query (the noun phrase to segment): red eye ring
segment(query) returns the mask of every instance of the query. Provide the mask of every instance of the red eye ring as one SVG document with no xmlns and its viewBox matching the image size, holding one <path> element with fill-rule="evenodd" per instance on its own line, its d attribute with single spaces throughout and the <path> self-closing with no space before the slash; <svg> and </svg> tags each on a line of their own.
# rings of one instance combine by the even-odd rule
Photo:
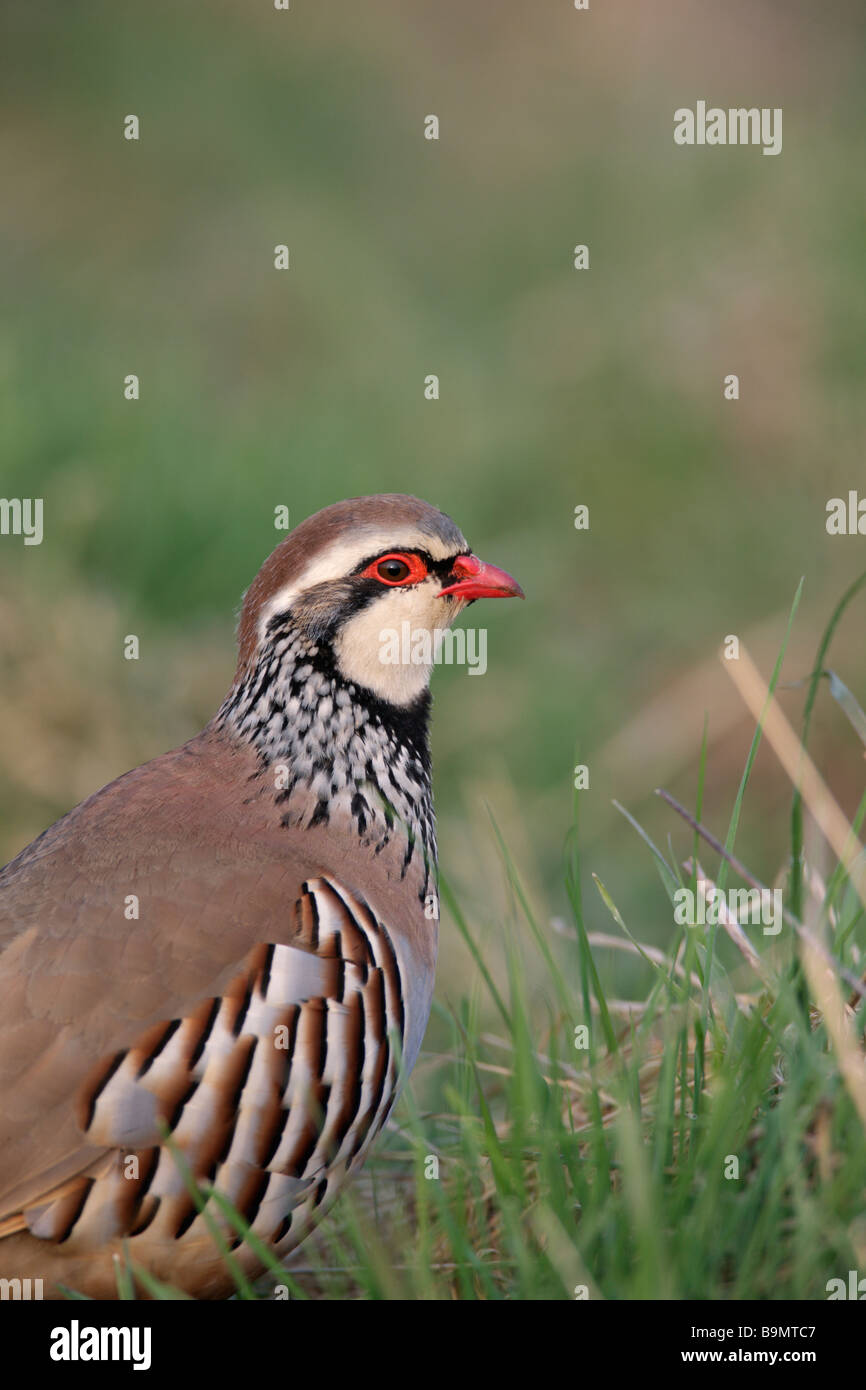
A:
<svg viewBox="0 0 866 1390">
<path fill-rule="evenodd" d="M 428 573 L 426 565 L 420 557 L 410 553 L 390 552 L 374 560 L 362 573 L 362 577 L 372 578 L 389 587 L 394 587 L 415 584 L 426 578 Z"/>
</svg>

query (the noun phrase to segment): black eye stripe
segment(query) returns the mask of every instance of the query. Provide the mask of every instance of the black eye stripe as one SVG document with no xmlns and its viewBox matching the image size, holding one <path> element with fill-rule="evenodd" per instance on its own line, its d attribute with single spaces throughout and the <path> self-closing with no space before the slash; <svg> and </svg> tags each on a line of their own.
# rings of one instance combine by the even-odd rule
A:
<svg viewBox="0 0 866 1390">
<path fill-rule="evenodd" d="M 422 549 L 403 546 L 398 548 L 400 554 L 415 555 L 423 561 L 431 575 L 443 580 L 450 577 L 455 562 L 458 557 L 472 553 L 468 548 L 457 552 L 451 556 L 441 560 L 435 560 L 429 553 Z M 352 577 L 361 575 L 365 569 L 372 565 L 389 552 L 380 551 L 376 554 L 370 555 L 357 564 L 352 573 Z"/>
<path fill-rule="evenodd" d="M 431 563 L 431 572 L 435 574 L 440 579 L 444 580 L 450 576 L 453 570 L 454 563 L 458 557 L 455 555 L 449 558 Z M 461 552 L 467 554 L 470 552 Z"/>
</svg>

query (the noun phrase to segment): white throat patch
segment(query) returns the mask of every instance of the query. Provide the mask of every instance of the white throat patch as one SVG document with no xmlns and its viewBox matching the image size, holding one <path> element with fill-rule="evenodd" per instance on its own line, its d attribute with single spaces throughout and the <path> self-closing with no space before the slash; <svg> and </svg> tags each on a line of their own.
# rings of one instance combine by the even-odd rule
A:
<svg viewBox="0 0 866 1390">
<path fill-rule="evenodd" d="M 386 591 L 344 624 L 334 643 L 334 656 L 343 678 L 369 690 L 392 705 L 403 707 L 413 703 L 429 685 L 433 660 L 417 659 L 418 650 L 427 655 L 435 646 L 433 639 L 437 631 L 445 632 L 464 606 L 463 601 L 439 597 L 442 581 L 431 577 L 416 585 Z M 388 641 L 388 632 L 401 632 L 407 622 L 410 634 L 408 660 L 393 660 L 393 644 Z M 426 641 L 413 643 L 410 638 L 416 634 L 428 634 Z"/>
</svg>

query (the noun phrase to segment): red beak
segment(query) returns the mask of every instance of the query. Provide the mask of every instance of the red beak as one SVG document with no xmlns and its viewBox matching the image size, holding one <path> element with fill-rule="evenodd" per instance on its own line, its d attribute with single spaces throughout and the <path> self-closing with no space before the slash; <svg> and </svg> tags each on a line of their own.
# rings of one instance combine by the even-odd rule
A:
<svg viewBox="0 0 866 1390">
<path fill-rule="evenodd" d="M 440 596 L 448 595 L 461 598 L 468 601 L 484 597 L 516 597 L 525 598 L 523 591 L 514 579 L 504 571 L 471 555 L 459 555 L 454 562 L 452 572 L 457 581 L 440 590 Z"/>
</svg>

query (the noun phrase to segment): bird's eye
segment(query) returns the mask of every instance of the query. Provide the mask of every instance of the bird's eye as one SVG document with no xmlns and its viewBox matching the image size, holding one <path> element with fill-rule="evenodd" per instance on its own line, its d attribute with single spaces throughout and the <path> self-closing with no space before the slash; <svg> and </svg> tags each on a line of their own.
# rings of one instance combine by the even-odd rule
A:
<svg viewBox="0 0 866 1390">
<path fill-rule="evenodd" d="M 379 562 L 376 568 L 378 576 L 387 583 L 398 583 L 406 579 L 410 573 L 410 568 L 404 560 L 394 557 L 390 557 Z"/>
<path fill-rule="evenodd" d="M 418 583 L 428 577 L 427 563 L 418 555 L 410 552 L 395 552 L 383 555 L 371 563 L 362 573 L 362 577 L 375 579 L 386 585 L 392 586 Z"/>
</svg>

